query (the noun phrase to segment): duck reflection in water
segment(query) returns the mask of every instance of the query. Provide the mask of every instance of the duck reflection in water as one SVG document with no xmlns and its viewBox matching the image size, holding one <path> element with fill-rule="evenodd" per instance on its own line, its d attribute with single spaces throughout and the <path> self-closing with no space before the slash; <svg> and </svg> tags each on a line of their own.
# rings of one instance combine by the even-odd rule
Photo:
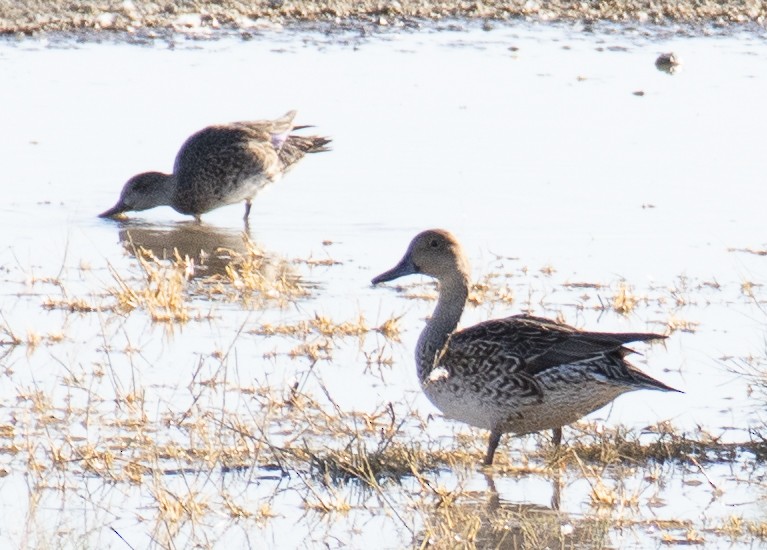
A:
<svg viewBox="0 0 767 550">
<path fill-rule="evenodd" d="M 227 229 L 193 222 L 184 222 L 173 225 L 153 225 L 125 220 L 120 223 L 119 238 L 125 250 L 132 256 L 137 256 L 139 250 L 144 249 L 160 260 L 190 259 L 194 267 L 190 274 L 193 279 L 218 275 L 225 276 L 228 268 L 236 257 L 244 257 L 256 250 L 265 257 L 267 265 L 276 261 L 254 244 L 248 231 Z"/>
<path fill-rule="evenodd" d="M 545 548 L 600 548 L 609 547 L 608 529 L 602 521 L 596 521 L 582 516 L 574 517 L 559 508 L 561 485 L 560 471 L 554 470 L 551 477 L 552 495 L 550 506 L 528 502 L 514 502 L 507 500 L 497 490 L 493 476 L 484 471 L 487 490 L 465 491 L 462 498 L 446 506 L 437 506 L 424 520 L 424 530 L 418 537 L 420 543 L 426 539 L 436 547 L 441 547 L 447 541 L 464 540 L 472 542 L 466 547 L 502 549 Z"/>
</svg>

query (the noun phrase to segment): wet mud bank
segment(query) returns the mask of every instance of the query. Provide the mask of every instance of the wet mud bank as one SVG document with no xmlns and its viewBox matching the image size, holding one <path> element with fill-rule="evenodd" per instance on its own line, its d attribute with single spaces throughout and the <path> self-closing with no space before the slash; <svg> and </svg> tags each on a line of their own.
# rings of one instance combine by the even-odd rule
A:
<svg viewBox="0 0 767 550">
<path fill-rule="evenodd" d="M 0 0 L 0 35 L 33 35 L 39 33 L 72 32 L 79 33 L 102 32 L 181 32 L 204 29 L 212 30 L 253 31 L 297 24 L 332 24 L 347 28 L 371 24 L 382 27 L 418 27 L 424 22 L 448 19 L 484 20 L 489 22 L 505 20 L 611 22 L 642 24 L 673 24 L 764 27 L 767 5 L 759 2 L 726 2 L 704 1 L 654 2 L 648 0 L 584 2 L 526 0 L 471 2 L 448 2 L 424 0 L 408 1 L 328 1 L 294 2 L 277 0 L 246 2 L 238 0 L 202 1 L 86 0 L 79 2 L 56 0 L 41 0 L 30 2 Z"/>
</svg>

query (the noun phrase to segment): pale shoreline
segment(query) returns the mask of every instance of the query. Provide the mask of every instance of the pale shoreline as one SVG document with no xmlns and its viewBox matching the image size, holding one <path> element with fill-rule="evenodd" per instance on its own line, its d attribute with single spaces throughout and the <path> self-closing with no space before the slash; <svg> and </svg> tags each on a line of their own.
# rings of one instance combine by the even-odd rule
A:
<svg viewBox="0 0 767 550">
<path fill-rule="evenodd" d="M 764 28 L 767 21 L 767 3 L 742 1 L 721 3 L 709 0 L 698 1 L 686 0 L 659 3 L 648 0 L 612 0 L 596 2 L 544 1 L 526 0 L 470 2 L 423 0 L 381 1 L 340 1 L 322 0 L 310 2 L 221 0 L 214 2 L 198 0 L 183 0 L 179 2 L 168 0 L 82 0 L 78 2 L 58 0 L 33 0 L 21 3 L 16 0 L 0 0 L 0 33 L 6 36 L 64 32 L 105 34 L 143 31 L 182 32 L 193 29 L 242 31 L 303 23 L 322 23 L 347 27 L 359 24 L 372 24 L 384 27 L 450 19 L 493 21 L 521 20 L 535 22 L 566 21 L 609 22 L 631 24 L 699 24 L 745 26 Z"/>
</svg>

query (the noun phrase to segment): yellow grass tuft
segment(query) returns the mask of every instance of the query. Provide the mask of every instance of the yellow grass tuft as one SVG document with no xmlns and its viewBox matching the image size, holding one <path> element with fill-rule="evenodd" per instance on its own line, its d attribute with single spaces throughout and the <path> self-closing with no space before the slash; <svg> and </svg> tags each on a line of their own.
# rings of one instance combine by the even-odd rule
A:
<svg viewBox="0 0 767 550">
<path fill-rule="evenodd" d="M 163 262 L 154 255 L 152 251 L 139 247 L 136 256 L 144 276 L 143 281 L 135 287 L 129 284 L 112 268 L 112 274 L 119 287 L 111 291 L 117 300 L 116 308 L 118 312 L 128 313 L 137 308 L 146 310 L 154 322 L 187 322 L 190 317 L 185 298 L 185 292 L 188 279 L 194 271 L 193 261 L 187 257 L 183 259 L 177 256 L 175 262 Z"/>
<path fill-rule="evenodd" d="M 617 290 L 612 298 L 612 306 L 615 311 L 624 315 L 626 315 L 633 311 L 640 299 L 635 295 L 631 286 L 624 282 L 621 282 Z"/>
<path fill-rule="evenodd" d="M 307 296 L 309 292 L 287 261 L 270 258 L 246 235 L 244 236 L 245 254 L 232 250 L 226 250 L 231 259 L 225 270 L 228 286 L 218 290 L 230 299 L 236 299 L 251 303 L 266 300 L 275 301 L 284 304 L 296 299 Z M 217 282 L 216 276 L 203 281 L 203 285 Z"/>
<path fill-rule="evenodd" d="M 397 317 L 393 317 L 385 321 L 375 329 L 375 330 L 381 334 L 386 338 L 390 340 L 399 341 L 399 337 L 401 332 L 400 324 L 401 316 Z"/>
</svg>

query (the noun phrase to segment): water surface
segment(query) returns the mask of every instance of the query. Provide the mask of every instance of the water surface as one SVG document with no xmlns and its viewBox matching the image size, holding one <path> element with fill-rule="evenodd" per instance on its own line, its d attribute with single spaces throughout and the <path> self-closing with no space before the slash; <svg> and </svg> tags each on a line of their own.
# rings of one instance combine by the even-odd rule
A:
<svg viewBox="0 0 767 550">
<path fill-rule="evenodd" d="M 0 68 L 8 85 L 0 88 L 0 132 L 6 194 L 0 208 L 6 239 L 0 253 L 3 324 L 22 339 L 41 334 L 41 345 L 5 346 L 2 424 L 19 426 L 19 398 L 40 390 L 58 411 L 98 395 L 104 403 L 87 405 L 118 418 L 131 414 L 109 404 L 132 391 L 142 395 L 141 413 L 156 418 L 200 405 L 188 381 L 196 371 L 215 379 L 223 363 L 236 392 L 216 394 L 211 410 L 243 411 L 254 405 L 242 387 L 286 389 L 296 386 L 345 413 L 378 411 L 391 402 L 400 414 L 434 415 L 425 427 L 405 423 L 407 438 L 434 438 L 449 448 L 466 428 L 441 419 L 419 391 L 411 358 L 415 340 L 434 303 L 370 287 L 369 278 L 395 264 L 416 231 L 441 226 L 458 234 L 471 258 L 477 279 L 495 274 L 516 296 L 512 303 L 489 301 L 467 310 L 463 325 L 527 309 L 594 330 L 673 331 L 665 346 L 641 347 L 636 363 L 685 395 L 639 393 L 623 396 L 591 419 L 640 430 L 663 420 L 691 435 L 702 429 L 728 441 L 748 440 L 748 427 L 764 424 L 763 404 L 749 379 L 733 374 L 732 368 L 764 363 L 763 256 L 735 250 L 764 248 L 762 130 L 767 124 L 767 46 L 758 35 L 688 36 L 613 28 L 590 33 L 579 27 L 517 25 L 484 30 L 461 26 L 367 37 L 294 31 L 268 33 L 248 42 L 237 39 L 159 41 L 145 45 L 106 42 L 65 45 L 28 40 L 0 44 Z M 141 309 L 124 316 L 43 309 L 46 300 L 96 295 L 107 304 L 116 276 L 139 281 L 142 275 L 129 241 L 155 251 L 223 247 L 242 250 L 241 204 L 207 214 L 199 227 L 167 207 L 141 213 L 122 223 L 94 217 L 115 202 L 124 181 L 141 170 L 170 170 L 177 148 L 189 134 L 210 123 L 277 116 L 295 107 L 299 122 L 333 138 L 333 151 L 307 157 L 281 182 L 254 202 L 249 234 L 270 259 L 302 259 L 291 269 L 306 282 L 309 295 L 286 306 L 278 301 L 257 305 L 193 296 L 193 321 L 173 326 L 153 322 Z M 423 518 L 402 524 L 374 496 L 347 486 L 338 489 L 353 506 L 339 518 L 305 511 L 301 479 L 255 473 L 204 480 L 202 493 L 230 484 L 233 501 L 255 509 L 268 499 L 276 518 L 224 528 L 206 518 L 202 533 L 183 531 L 175 543 L 254 545 L 265 539 L 274 547 L 321 546 L 335 537 L 341 545 L 369 537 L 386 547 L 414 544 Z M 100 478 L 88 479 L 72 493 L 102 503 L 100 513 L 80 509 L 75 495 L 51 499 L 37 510 L 17 454 L 6 455 L 2 541 L 12 546 L 43 540 L 85 540 L 98 548 L 123 545 L 104 525 L 128 532 L 133 546 L 164 545 L 140 524 L 147 499 L 136 486 L 105 488 Z M 734 515 L 763 521 L 764 467 L 746 456 L 729 465 L 694 468 L 662 466 L 669 485 L 648 485 L 642 472 L 615 474 L 640 503 L 638 517 L 688 519 L 714 545 L 720 535 L 713 529 Z M 336 340 L 327 359 L 314 362 L 295 352 L 297 338 L 254 335 L 262 325 L 299 323 L 320 315 L 340 322 L 364 318 L 371 327 L 401 314 L 401 344 L 373 334 Z M 495 476 L 496 488 L 504 502 L 548 505 L 550 479 L 530 476 Z M 588 478 L 568 470 L 561 509 L 573 514 L 590 514 Z M 486 480 L 476 472 L 440 472 L 433 482 L 489 494 Z M 633 537 L 609 530 L 608 544 L 619 548 L 661 544 L 663 530 L 641 530 Z M 615 312 L 608 304 L 622 283 L 641 299 L 626 316 Z M 418 485 L 410 480 L 389 495 L 396 509 L 410 510 Z M 673 50 L 684 62 L 673 76 L 655 69 L 656 56 Z M 66 431 L 97 443 L 115 433 L 88 425 Z M 513 458 L 523 459 L 531 440 L 510 440 Z M 86 391 L 72 389 L 97 371 L 107 373 Z M 370 358 L 383 355 L 392 365 L 370 369 Z M 170 475 L 167 483 L 181 490 L 190 479 Z M 214 257 L 202 273 L 222 272 Z"/>
</svg>

